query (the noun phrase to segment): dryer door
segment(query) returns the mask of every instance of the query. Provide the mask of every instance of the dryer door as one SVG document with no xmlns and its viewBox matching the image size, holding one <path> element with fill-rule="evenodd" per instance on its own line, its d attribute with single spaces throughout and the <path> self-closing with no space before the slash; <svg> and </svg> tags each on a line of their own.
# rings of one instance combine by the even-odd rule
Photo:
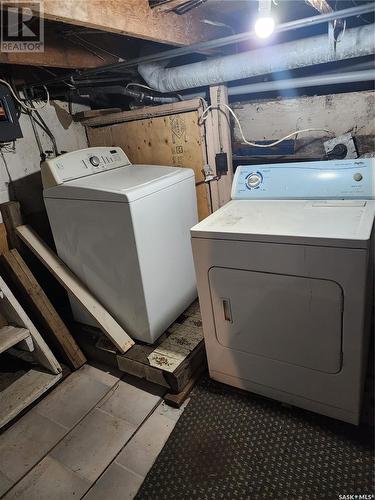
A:
<svg viewBox="0 0 375 500">
<path fill-rule="evenodd" d="M 337 373 L 341 370 L 342 332 L 342 311 L 343 297 L 341 287 L 333 281 L 225 268 L 214 267 L 209 270 L 210 288 L 218 343 L 228 348 L 328 373 Z"/>
</svg>

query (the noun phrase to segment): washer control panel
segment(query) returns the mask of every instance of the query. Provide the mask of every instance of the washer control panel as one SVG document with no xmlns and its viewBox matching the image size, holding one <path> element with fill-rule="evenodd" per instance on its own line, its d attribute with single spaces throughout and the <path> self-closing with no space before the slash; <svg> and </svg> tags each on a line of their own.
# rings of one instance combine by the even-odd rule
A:
<svg viewBox="0 0 375 500">
<path fill-rule="evenodd" d="M 361 159 L 321 161 L 261 165 L 249 165 L 237 167 L 232 186 L 232 199 L 254 200 L 259 199 L 373 199 L 375 195 L 375 159 L 371 158 Z"/>
<path fill-rule="evenodd" d="M 100 172 L 131 165 L 130 161 L 122 149 L 118 147 L 93 147 L 64 154 L 55 158 L 46 160 L 41 166 L 42 180 L 44 189 L 76 179 L 87 176 L 96 174 Z"/>
</svg>

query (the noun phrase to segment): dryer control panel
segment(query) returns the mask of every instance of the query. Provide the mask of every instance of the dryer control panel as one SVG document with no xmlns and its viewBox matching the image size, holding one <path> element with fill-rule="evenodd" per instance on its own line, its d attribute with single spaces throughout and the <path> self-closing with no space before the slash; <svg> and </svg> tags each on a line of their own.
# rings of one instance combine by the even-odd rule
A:
<svg viewBox="0 0 375 500">
<path fill-rule="evenodd" d="M 359 159 L 305 162 L 241 166 L 237 167 L 232 186 L 232 199 L 246 200 L 275 199 L 375 199 L 375 158 Z"/>
<path fill-rule="evenodd" d="M 130 161 L 122 149 L 118 147 L 93 147 L 64 154 L 55 158 L 46 160 L 41 166 L 42 180 L 44 189 L 69 181 L 101 172 L 125 166 L 131 165 Z"/>
</svg>

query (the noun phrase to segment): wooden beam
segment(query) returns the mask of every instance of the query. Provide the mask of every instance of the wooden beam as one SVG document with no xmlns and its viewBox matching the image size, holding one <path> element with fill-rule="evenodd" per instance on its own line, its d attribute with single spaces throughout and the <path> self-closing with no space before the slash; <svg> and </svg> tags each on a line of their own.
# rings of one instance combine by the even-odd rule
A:
<svg viewBox="0 0 375 500">
<path fill-rule="evenodd" d="M 123 111 L 86 119 L 81 121 L 85 126 L 94 127 L 99 126 L 110 125 L 132 121 L 141 120 L 180 113 L 194 111 L 200 108 L 202 104 L 201 99 L 195 99 L 177 102 L 175 103 L 165 104 L 153 107 L 149 106 L 129 111 Z"/>
<path fill-rule="evenodd" d="M 228 170 L 227 174 L 222 176 L 216 184 L 212 184 L 211 188 L 213 209 L 215 210 L 226 204 L 231 198 L 231 189 L 233 177 L 232 149 L 231 136 L 231 129 L 229 112 L 222 104 L 228 104 L 228 94 L 226 85 L 210 86 L 210 99 L 212 108 L 207 117 L 206 124 L 206 138 L 208 162 L 213 172 L 217 175 L 216 168 L 216 155 L 219 153 L 227 153 Z"/>
<path fill-rule="evenodd" d="M 5 202 L 0 205 L 0 210 L 4 225 L 6 229 L 6 233 L 9 247 L 11 249 L 13 248 L 20 249 L 20 242 L 18 237 L 15 231 L 16 227 L 23 224 L 23 220 L 21 212 L 20 203 L 15 201 L 8 201 L 10 202 Z"/>
<path fill-rule="evenodd" d="M 186 45 L 219 37 L 226 33 L 220 28 L 201 23 L 202 11 L 198 8 L 180 16 L 174 13 L 162 13 L 150 8 L 147 0 L 43 0 L 44 18 L 51 20 L 100 30 L 153 41 L 175 45 Z"/>
<path fill-rule="evenodd" d="M 75 369 L 80 368 L 86 361 L 85 357 L 77 344 L 53 306 L 17 250 L 13 250 L 3 253 L 0 258 L 10 282 L 15 288 L 24 304 L 29 306 L 30 317 L 39 330 L 48 334 L 48 338 L 56 344 L 63 355 L 65 360 Z"/>
<path fill-rule="evenodd" d="M 35 255 L 55 277 L 60 283 L 81 305 L 87 312 L 99 325 L 103 332 L 122 354 L 126 352 L 135 344 L 125 331 L 108 312 L 97 300 L 94 296 L 79 279 L 30 227 L 26 225 L 20 225 L 16 230 L 17 234 Z"/>
<path fill-rule="evenodd" d="M 73 69 L 78 69 L 93 68 L 116 62 L 116 58 L 100 52 L 99 49 L 96 54 L 77 45 L 64 38 L 59 39 L 46 34 L 45 43 L 45 50 L 42 52 L 29 52 L 25 53 L 19 52 L 10 52 L 8 53 L 0 52 L 0 63 L 5 64 L 39 66 Z"/>
</svg>

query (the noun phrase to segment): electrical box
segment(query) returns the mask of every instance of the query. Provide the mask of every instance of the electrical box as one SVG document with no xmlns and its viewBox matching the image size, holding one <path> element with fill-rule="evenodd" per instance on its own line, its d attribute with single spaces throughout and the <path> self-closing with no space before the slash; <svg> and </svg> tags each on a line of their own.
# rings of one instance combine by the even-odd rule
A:
<svg viewBox="0 0 375 500">
<path fill-rule="evenodd" d="M 17 112 L 14 101 L 13 97 L 10 92 L 6 86 L 0 84 L 0 143 L 5 142 L 9 142 L 14 140 L 18 138 L 22 138 L 23 136 L 19 123 Z"/>
</svg>

